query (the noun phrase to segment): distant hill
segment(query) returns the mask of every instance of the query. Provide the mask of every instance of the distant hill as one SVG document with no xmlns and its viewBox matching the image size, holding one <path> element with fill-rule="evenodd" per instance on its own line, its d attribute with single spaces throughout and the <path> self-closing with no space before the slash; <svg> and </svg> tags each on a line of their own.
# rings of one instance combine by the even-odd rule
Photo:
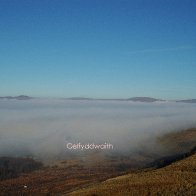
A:
<svg viewBox="0 0 196 196">
<path fill-rule="evenodd" d="M 152 98 L 153 97 L 133 97 L 128 99 L 126 99 L 130 101 L 141 102 L 151 102 L 160 101 L 164 101 L 164 100 Z"/>
<path fill-rule="evenodd" d="M 196 103 L 196 99 L 187 99 L 185 100 L 179 100 L 175 102 L 189 103 Z"/>
<path fill-rule="evenodd" d="M 128 101 L 150 103 L 158 101 L 162 101 L 163 102 L 167 100 L 153 98 L 151 97 L 138 97 L 124 98 L 97 98 L 79 97 L 71 97 L 69 98 L 63 98 L 66 100 L 84 101 Z M 18 96 L 6 96 L 0 97 L 0 100 L 4 99 L 5 100 L 29 100 L 34 98 L 26 95 L 20 95 Z M 184 100 L 174 100 L 171 102 L 188 103 L 196 103 L 196 99 L 188 99 Z"/>
<path fill-rule="evenodd" d="M 152 98 L 150 97 L 134 97 L 126 99 L 116 99 L 118 98 L 114 99 L 116 98 L 110 99 L 109 98 L 107 99 L 108 98 L 102 99 L 104 98 L 97 99 L 99 98 L 93 99 L 95 98 L 78 97 L 74 97 L 70 98 L 67 99 L 71 100 L 93 100 L 108 101 L 127 101 L 142 102 L 151 102 L 160 101 L 164 101 L 164 100 Z"/>
<path fill-rule="evenodd" d="M 145 102 L 150 103 L 158 101 L 162 101 L 163 102 L 167 100 L 162 99 L 158 99 L 151 97 L 133 97 L 125 99 L 121 98 L 95 98 L 79 97 L 72 97 L 70 98 L 66 98 L 69 100 L 86 100 L 93 101 L 91 100 L 104 101 L 126 101 L 141 102 Z M 184 100 L 174 100 L 174 102 L 189 103 L 196 103 L 196 99 L 188 99 Z"/>
<path fill-rule="evenodd" d="M 67 99 L 71 100 L 94 100 L 92 98 L 80 97 L 72 97 Z"/>
<path fill-rule="evenodd" d="M 20 95 L 18 96 L 8 96 L 0 97 L 0 99 L 4 99 L 13 100 L 11 99 L 20 100 L 29 100 L 33 98 L 34 97 L 30 97 L 25 95 Z"/>
</svg>

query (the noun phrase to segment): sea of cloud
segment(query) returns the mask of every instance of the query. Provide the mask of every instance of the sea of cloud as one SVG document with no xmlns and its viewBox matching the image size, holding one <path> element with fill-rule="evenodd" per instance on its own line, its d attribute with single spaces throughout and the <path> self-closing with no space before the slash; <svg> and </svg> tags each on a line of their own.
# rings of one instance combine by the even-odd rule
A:
<svg viewBox="0 0 196 196">
<path fill-rule="evenodd" d="M 33 156 L 42 159 L 63 158 L 70 154 L 70 150 L 66 148 L 66 143 L 93 143 L 98 144 L 107 142 L 114 146 L 113 152 L 127 152 L 134 151 L 147 141 L 153 144 L 154 139 L 162 134 L 174 131 L 178 131 L 192 127 L 196 127 L 196 104 L 192 104 L 169 102 L 165 102 L 143 103 L 127 101 L 89 101 L 54 99 L 33 99 L 31 100 L 0 100 L 0 156 Z M 76 149 L 74 153 L 80 153 Z"/>
</svg>

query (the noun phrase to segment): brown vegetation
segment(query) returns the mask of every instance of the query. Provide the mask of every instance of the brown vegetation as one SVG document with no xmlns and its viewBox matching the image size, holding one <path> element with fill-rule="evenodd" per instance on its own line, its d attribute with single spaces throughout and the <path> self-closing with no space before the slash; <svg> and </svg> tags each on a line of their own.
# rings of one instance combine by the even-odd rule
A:
<svg viewBox="0 0 196 196">
<path fill-rule="evenodd" d="M 180 132 L 170 133 L 162 137 L 157 140 L 162 149 L 168 149 L 167 155 L 172 155 L 172 161 L 175 161 L 185 157 L 187 158 L 160 169 L 154 169 L 168 164 L 168 156 L 164 158 L 165 154 L 160 153 L 161 157 L 158 159 L 153 155 L 140 152 L 134 154 L 123 156 L 119 155 L 119 154 L 107 156 L 100 154 L 99 152 L 80 157 L 69 157 L 57 166 L 49 167 L 45 167 L 39 170 L 28 173 L 19 173 L 20 176 L 16 178 L 3 180 L 0 181 L 0 195 L 54 195 L 64 195 L 70 193 L 70 195 L 123 195 L 146 195 L 150 194 L 175 195 L 192 195 L 195 191 L 195 186 L 194 182 L 196 181 L 195 171 L 196 165 L 196 156 L 187 157 L 192 153 L 191 150 L 196 143 L 196 129 L 190 129 Z M 149 163 L 151 164 L 149 169 L 140 169 Z M 180 153 L 180 157 L 174 157 Z M 23 165 L 23 162 L 18 165 Z M 90 188 L 84 188 L 88 186 Z"/>
<path fill-rule="evenodd" d="M 196 155 L 192 155 L 192 156 L 185 159 L 172 164 L 164 168 L 159 169 L 155 170 L 147 171 L 144 170 L 137 173 L 133 173 L 126 175 L 110 179 L 103 182 L 71 193 L 66 195 L 73 196 L 108 196 L 113 195 L 117 196 L 132 195 L 188 195 L 196 195 Z"/>
<path fill-rule="evenodd" d="M 42 163 L 34 160 L 30 158 L 23 158 L 5 157 L 0 157 L 0 180 L 1 180 L 18 177 L 21 173 L 25 173 L 33 171 L 42 167 Z"/>
</svg>

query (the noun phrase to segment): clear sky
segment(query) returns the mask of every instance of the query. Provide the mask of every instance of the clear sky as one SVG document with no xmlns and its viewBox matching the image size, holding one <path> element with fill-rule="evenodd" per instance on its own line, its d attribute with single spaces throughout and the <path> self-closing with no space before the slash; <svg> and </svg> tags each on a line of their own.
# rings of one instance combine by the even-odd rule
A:
<svg viewBox="0 0 196 196">
<path fill-rule="evenodd" d="M 196 0 L 191 0 L 0 0 L 0 96 L 25 94 L 30 96 L 55 97 L 71 97 L 78 96 L 100 98 L 127 98 L 135 96 L 148 96 L 167 99 L 196 98 Z"/>
</svg>

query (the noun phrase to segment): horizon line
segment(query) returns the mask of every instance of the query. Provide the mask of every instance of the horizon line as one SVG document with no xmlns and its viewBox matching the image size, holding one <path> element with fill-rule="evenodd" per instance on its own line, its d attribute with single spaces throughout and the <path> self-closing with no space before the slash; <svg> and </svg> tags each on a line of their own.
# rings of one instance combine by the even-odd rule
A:
<svg viewBox="0 0 196 196">
<path fill-rule="evenodd" d="M 77 100 L 120 100 L 118 101 L 123 100 L 130 100 L 131 102 L 131 99 L 152 99 L 154 101 L 179 101 L 192 100 L 196 100 L 196 98 L 182 98 L 166 99 L 154 97 L 148 96 L 136 96 L 125 98 L 104 98 L 98 97 L 100 98 L 81 96 L 76 96 L 64 97 L 60 96 L 56 97 L 46 96 L 32 96 L 21 94 L 20 95 L 12 96 L 1 96 L 0 94 L 0 99 L 4 98 L 11 99 L 23 98 L 26 99 L 34 99 L 38 98 L 42 99 L 46 98 L 47 99 L 60 99 Z"/>
</svg>

